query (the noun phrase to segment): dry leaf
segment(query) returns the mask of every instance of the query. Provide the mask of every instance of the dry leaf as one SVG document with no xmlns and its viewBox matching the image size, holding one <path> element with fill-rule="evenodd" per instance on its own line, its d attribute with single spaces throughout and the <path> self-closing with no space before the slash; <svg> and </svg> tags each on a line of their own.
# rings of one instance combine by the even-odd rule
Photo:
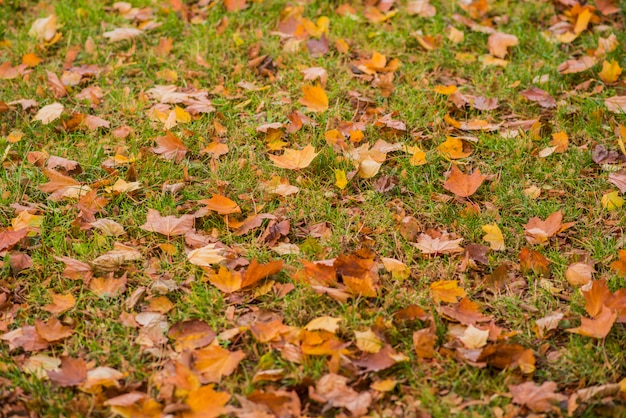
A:
<svg viewBox="0 0 626 418">
<path fill-rule="evenodd" d="M 458 245 L 463 240 L 462 238 L 450 240 L 445 237 L 432 238 L 430 235 L 422 233 L 418 238 L 417 243 L 413 244 L 425 254 L 434 254 L 432 255 L 449 254 L 462 252 L 465 250 Z"/>
<path fill-rule="evenodd" d="M 481 174 L 479 169 L 477 169 L 470 175 L 465 174 L 459 170 L 455 163 L 452 167 L 450 175 L 443 185 L 444 188 L 449 191 L 460 197 L 468 197 L 474 194 L 486 178 L 487 177 Z"/>
<path fill-rule="evenodd" d="M 176 162 L 181 162 L 187 152 L 187 148 L 184 144 L 181 139 L 169 131 L 167 131 L 165 136 L 161 136 L 154 139 L 159 146 L 151 149 L 153 153 L 161 155 L 165 160 L 173 160 Z"/>
<path fill-rule="evenodd" d="M 581 286 L 586 284 L 590 282 L 595 271 L 594 267 L 586 263 L 581 262 L 577 262 L 570 265 L 565 272 L 565 276 L 568 282 L 573 286 Z"/>
<path fill-rule="evenodd" d="M 322 112 L 328 109 L 329 103 L 326 93 L 322 87 L 319 84 L 314 86 L 310 85 L 306 85 L 302 86 L 302 91 L 305 96 L 298 101 L 303 105 L 306 106 L 308 110 L 315 112 Z"/>
<path fill-rule="evenodd" d="M 520 405 L 528 407 L 531 411 L 539 413 L 546 412 L 559 409 L 556 404 L 568 398 L 564 395 L 555 393 L 557 387 L 556 383 L 551 381 L 544 382 L 540 387 L 531 381 L 516 385 L 509 385 L 509 389 L 513 396 L 513 402 Z"/>
<path fill-rule="evenodd" d="M 205 204 L 207 209 L 216 212 L 221 215 L 225 215 L 237 213 L 241 213 L 241 210 L 237 203 L 230 199 L 224 196 L 216 194 L 213 194 L 210 199 L 199 200 L 198 203 Z"/>
<path fill-rule="evenodd" d="M 170 236 L 183 235 L 194 228 L 195 217 L 191 215 L 184 215 L 179 218 L 172 216 L 161 216 L 158 211 L 149 208 L 146 221 L 140 228 L 147 231 L 160 233 L 169 237 Z"/>
<path fill-rule="evenodd" d="M 223 249 L 218 247 L 213 242 L 203 247 L 190 251 L 187 256 L 190 263 L 196 265 L 203 267 L 210 267 L 214 264 L 218 264 L 226 258 L 223 255 Z"/>
<path fill-rule="evenodd" d="M 104 33 L 102 36 L 109 39 L 109 43 L 117 42 L 128 39 L 132 39 L 144 33 L 143 31 L 135 28 L 116 28 L 116 29 Z"/>
<path fill-rule="evenodd" d="M 604 102 L 608 110 L 614 113 L 622 114 L 626 112 L 626 96 L 611 96 L 613 97 L 606 98 Z"/>
<path fill-rule="evenodd" d="M 482 226 L 482 230 L 487 234 L 482 238 L 490 244 L 490 248 L 495 251 L 501 251 L 505 249 L 504 237 L 500 229 L 497 224 L 487 224 Z"/>
<path fill-rule="evenodd" d="M 496 32 L 489 35 L 488 42 L 489 52 L 491 55 L 501 59 L 505 57 L 508 51 L 508 47 L 517 46 L 519 42 L 516 36 L 500 32 Z"/>
<path fill-rule="evenodd" d="M 297 170 L 305 168 L 309 166 L 313 160 L 318 154 L 313 146 L 307 145 L 304 149 L 300 150 L 290 149 L 286 149 L 282 156 L 269 155 L 269 157 L 277 167 L 293 170 Z"/>
<path fill-rule="evenodd" d="M 87 378 L 87 365 L 85 361 L 79 358 L 75 359 L 68 357 L 61 357 L 61 368 L 57 371 L 55 370 L 47 371 L 47 374 L 50 380 L 62 387 L 76 386 L 84 382 Z"/>
<path fill-rule="evenodd" d="M 437 303 L 441 302 L 456 303 L 458 302 L 458 298 L 463 298 L 467 295 L 464 289 L 458 287 L 458 280 L 444 280 L 442 281 L 438 281 L 431 283 L 430 288 L 430 294 L 433 301 Z"/>
<path fill-rule="evenodd" d="M 35 116 L 33 120 L 40 120 L 43 124 L 47 124 L 59 118 L 64 110 L 64 106 L 57 102 L 50 104 L 45 106 L 41 108 Z"/>
</svg>

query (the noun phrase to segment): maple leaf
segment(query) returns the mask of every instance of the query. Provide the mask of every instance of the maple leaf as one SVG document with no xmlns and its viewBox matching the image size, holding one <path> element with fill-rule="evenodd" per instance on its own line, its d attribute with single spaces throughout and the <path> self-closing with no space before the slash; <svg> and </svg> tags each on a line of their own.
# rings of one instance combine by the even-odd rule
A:
<svg viewBox="0 0 626 418">
<path fill-rule="evenodd" d="M 450 175 L 443 185 L 444 188 L 449 191 L 460 197 L 468 197 L 474 194 L 486 178 L 486 176 L 481 175 L 479 169 L 476 170 L 470 175 L 465 174 L 459 170 L 455 164 L 452 166 Z"/>
<path fill-rule="evenodd" d="M 328 316 L 324 316 L 313 319 L 303 328 L 309 331 L 323 330 L 328 332 L 335 333 L 339 328 L 339 323 L 344 319 L 340 318 L 336 318 Z"/>
<path fill-rule="evenodd" d="M 451 137 L 447 136 L 446 141 L 439 145 L 437 148 L 445 157 L 452 159 L 458 159 L 465 158 L 472 154 L 472 149 L 465 150 L 464 142 L 459 138 Z"/>
<path fill-rule="evenodd" d="M 519 41 L 516 36 L 500 32 L 496 32 L 489 35 L 488 41 L 489 53 L 493 56 L 500 58 L 504 58 L 508 52 L 507 48 L 518 45 Z"/>
<path fill-rule="evenodd" d="M 213 194 L 211 198 L 207 199 L 199 200 L 198 203 L 205 204 L 207 209 L 211 210 L 218 213 L 218 214 L 225 215 L 237 213 L 241 213 L 241 210 L 237 203 L 230 199 L 224 196 L 217 194 Z"/>
<path fill-rule="evenodd" d="M 242 350 L 231 352 L 217 345 L 212 345 L 203 349 L 195 350 L 193 353 L 194 360 L 193 369 L 199 373 L 203 383 L 216 383 L 220 382 L 222 377 L 232 374 L 239 364 L 246 356 Z"/>
<path fill-rule="evenodd" d="M 103 33 L 103 37 L 108 38 L 110 43 L 118 42 L 123 40 L 130 39 L 134 38 L 144 33 L 143 31 L 135 28 L 116 28 L 116 29 Z"/>
<path fill-rule="evenodd" d="M 182 235 L 192 230 L 194 225 L 195 219 L 194 215 L 183 215 L 179 218 L 172 216 L 161 216 L 157 210 L 152 209 L 148 209 L 146 221 L 140 228 L 147 231 L 160 233 L 169 237 L 170 236 Z"/>
<path fill-rule="evenodd" d="M 549 266 L 550 262 L 547 258 L 540 253 L 534 250 L 530 250 L 529 248 L 525 247 L 520 252 L 518 257 L 520 262 L 520 266 L 523 273 L 526 274 L 530 271 L 532 271 L 536 274 L 539 275 L 550 276 L 550 270 Z"/>
<path fill-rule="evenodd" d="M 187 152 L 187 148 L 184 144 L 181 139 L 169 131 L 167 131 L 165 136 L 154 138 L 159 147 L 151 148 L 152 152 L 160 155 L 167 160 L 173 160 L 178 163 L 182 160 Z"/>
<path fill-rule="evenodd" d="M 369 353 L 375 353 L 379 352 L 383 345 L 383 341 L 370 329 L 363 331 L 355 331 L 356 345 L 360 350 Z"/>
<path fill-rule="evenodd" d="M 505 249 L 504 237 L 500 229 L 497 224 L 487 224 L 482 226 L 482 230 L 487 234 L 482 238 L 490 244 L 490 248 L 495 251 L 501 251 Z"/>
<path fill-rule="evenodd" d="M 281 260 L 277 260 L 273 261 L 263 264 L 259 264 L 255 258 L 246 270 L 243 276 L 241 284 L 241 288 L 244 288 L 250 286 L 263 279 L 279 272 L 283 268 L 284 262 Z"/>
<path fill-rule="evenodd" d="M 52 303 L 46 305 L 41 308 L 53 314 L 59 314 L 71 309 L 75 306 L 75 300 L 74 296 L 70 293 L 66 294 L 57 294 L 50 291 L 50 295 L 52 299 Z"/>
<path fill-rule="evenodd" d="M 87 364 L 82 358 L 75 359 L 65 356 L 61 358 L 61 368 L 57 371 L 47 371 L 47 374 L 50 380 L 62 387 L 77 386 L 82 383 L 87 379 Z"/>
<path fill-rule="evenodd" d="M 12 350 L 16 348 L 21 348 L 26 351 L 39 351 L 48 348 L 49 344 L 46 340 L 41 337 L 34 326 L 24 326 L 0 335 L 0 340 L 7 341 L 9 345 L 9 350 Z"/>
<path fill-rule="evenodd" d="M 435 346 L 437 342 L 438 338 L 436 334 L 433 329 L 429 327 L 414 332 L 412 337 L 413 341 L 413 345 L 417 355 L 421 359 L 429 359 L 435 357 Z"/>
<path fill-rule="evenodd" d="M 0 252 L 5 250 L 10 249 L 22 240 L 28 234 L 29 230 L 26 228 L 22 228 L 18 230 L 4 230 L 0 232 Z"/>
<path fill-rule="evenodd" d="M 77 280 L 82 279 L 87 282 L 92 277 L 93 273 L 91 265 L 69 257 L 63 257 L 55 256 L 54 258 L 58 261 L 63 262 L 66 266 L 62 274 L 63 277 L 69 278 L 73 280 Z"/>
<path fill-rule="evenodd" d="M 56 342 L 66 338 L 73 334 L 73 329 L 70 327 L 64 326 L 58 319 L 54 318 L 50 318 L 46 324 L 40 320 L 35 320 L 35 328 L 40 336 L 45 340 L 49 342 Z"/>
<path fill-rule="evenodd" d="M 572 226 L 575 223 L 570 223 L 562 224 L 562 212 L 559 210 L 548 216 L 544 222 L 538 217 L 531 218 L 525 226 L 526 240 L 531 244 L 538 244 L 542 245 L 547 243 L 549 238 L 566 229 Z"/>
<path fill-rule="evenodd" d="M 555 405 L 567 399 L 565 395 L 554 393 L 557 388 L 557 383 L 550 381 L 538 386 L 534 382 L 530 381 L 517 385 L 509 385 L 509 389 L 513 396 L 513 402 L 520 405 L 528 407 L 532 411 L 537 413 L 548 412 L 554 409 L 558 410 Z"/>
<path fill-rule="evenodd" d="M 162 406 L 157 402 L 146 394 L 141 392 L 131 392 L 111 398 L 104 402 L 104 405 L 110 406 L 112 412 L 128 418 L 132 417 L 151 418 L 158 418 L 162 417 Z"/>
<path fill-rule="evenodd" d="M 51 14 L 51 15 L 44 18 L 40 18 L 35 20 L 31 26 L 29 31 L 29 35 L 37 38 L 42 41 L 48 42 L 52 42 L 55 37 L 56 33 L 57 25 L 57 19 L 55 14 Z"/>
<path fill-rule="evenodd" d="M 443 306 L 439 307 L 438 309 L 441 314 L 448 319 L 453 321 L 457 321 L 465 325 L 472 325 L 481 322 L 485 322 L 491 319 L 481 313 L 479 304 L 470 300 L 469 298 L 464 297 L 459 302 L 453 305 Z M 450 299 L 456 299 L 456 294 L 455 296 Z M 462 292 L 458 292 L 460 297 Z M 446 294 L 447 298 L 450 295 Z"/>
<path fill-rule="evenodd" d="M 372 395 L 368 392 L 359 393 L 347 386 L 348 378 L 332 373 L 330 373 L 320 378 L 316 384 L 315 389 L 316 393 L 332 406 L 340 408 L 342 407 L 347 409 L 351 412 L 353 416 L 361 416 L 366 414 L 372 401 Z"/>
<path fill-rule="evenodd" d="M 541 107 L 546 108 L 551 108 L 556 107 L 556 102 L 554 98 L 547 92 L 539 88 L 535 87 L 531 87 L 530 89 L 522 91 L 521 94 L 522 96 L 531 101 L 537 102 Z"/>
<path fill-rule="evenodd" d="M 227 413 L 226 403 L 230 400 L 231 395 L 225 392 L 219 392 L 214 390 L 213 385 L 209 385 L 190 392 L 185 402 L 185 404 L 190 408 L 182 413 L 182 418 L 216 418 L 226 413 Z"/>
<path fill-rule="evenodd" d="M 458 300 L 458 298 L 463 298 L 467 295 L 464 289 L 458 287 L 458 280 L 444 280 L 442 281 L 438 281 L 431 283 L 430 288 L 430 294 L 432 298 L 436 303 L 443 302 L 456 303 Z"/>
<path fill-rule="evenodd" d="M 195 265 L 207 267 L 217 264 L 224 260 L 226 258 L 222 254 L 224 249 L 217 247 L 215 243 L 210 243 L 203 247 L 193 250 L 189 252 L 187 257 L 189 262 Z"/>
<path fill-rule="evenodd" d="M 302 86 L 302 90 L 304 97 L 299 99 L 299 101 L 302 105 L 306 106 L 308 110 L 315 112 L 322 112 L 328 109 L 329 103 L 326 93 L 322 87 L 318 84 L 316 85 L 306 85 Z"/>
<path fill-rule="evenodd" d="M 318 153 L 315 152 L 315 148 L 309 144 L 301 150 L 290 149 L 286 149 L 282 156 L 269 155 L 269 157 L 277 167 L 293 170 L 297 170 L 305 168 L 309 166 Z"/>
<path fill-rule="evenodd" d="M 79 198 L 85 195 L 91 191 L 90 187 L 85 185 L 81 185 L 78 181 L 55 170 L 47 168 L 43 170 L 44 175 L 48 178 L 49 182 L 38 186 L 38 189 L 46 193 L 51 193 L 49 199 L 53 201 L 58 201 L 64 198 Z"/>
<path fill-rule="evenodd" d="M 203 347 L 211 343 L 214 339 L 216 335 L 212 328 L 205 322 L 201 320 L 188 320 L 186 321 L 179 321 L 170 328 L 167 335 L 171 339 L 175 340 L 175 351 L 180 352 L 189 349 L 191 350 Z"/>
<path fill-rule="evenodd" d="M 464 251 L 464 249 L 458 245 L 464 238 L 449 240 L 445 234 L 440 237 L 434 238 L 427 234 L 423 233 L 418 237 L 417 241 L 414 245 L 418 248 L 425 254 L 431 254 L 435 255 L 459 253 Z"/>
<path fill-rule="evenodd" d="M 45 106 L 40 109 L 35 116 L 34 119 L 42 122 L 43 125 L 48 124 L 53 121 L 59 118 L 64 110 L 64 106 L 57 102 L 50 104 Z"/>
</svg>

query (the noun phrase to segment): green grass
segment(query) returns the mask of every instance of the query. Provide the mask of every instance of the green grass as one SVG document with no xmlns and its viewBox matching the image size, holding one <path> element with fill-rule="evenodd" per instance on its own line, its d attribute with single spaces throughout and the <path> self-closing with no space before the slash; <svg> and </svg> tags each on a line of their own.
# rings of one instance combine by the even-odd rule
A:
<svg viewBox="0 0 626 418">
<path fill-rule="evenodd" d="M 119 385 L 91 394 L 22 372 L 25 363 L 34 353 L 0 342 L 0 402 L 9 411 L 29 410 L 41 416 L 110 416 L 105 400 L 130 391 L 143 391 L 170 409 L 186 402 L 186 393 L 170 394 L 157 383 L 174 351 L 172 339 L 150 351 L 139 345 L 140 329 L 125 325 L 119 316 L 150 310 L 149 301 L 161 295 L 156 280 L 174 280 L 177 289 L 162 292 L 175 307 L 164 315 L 169 326 L 188 319 L 202 319 L 218 334 L 238 327 L 251 315 L 278 314 L 285 325 L 301 328 L 314 319 L 325 315 L 342 318 L 336 338 L 350 344 L 338 370 L 358 392 L 367 391 L 372 382 L 389 378 L 400 381 L 390 393 L 377 393 L 369 416 L 395 416 L 396 411 L 427 411 L 434 416 L 494 416 L 513 407 L 508 385 L 556 381 L 559 392 L 568 396 L 582 388 L 621 381 L 626 375 L 626 327 L 616 323 L 606 339 L 600 341 L 564 331 L 579 325 L 585 302 L 580 291 L 569 284 L 564 275 L 569 265 L 584 258 L 595 261 L 596 279 L 607 278 L 611 291 L 626 287 L 626 282 L 610 266 L 623 246 L 624 208 L 609 213 L 601 204 L 603 194 L 615 190 L 605 170 L 590 159 L 596 143 L 619 152 L 614 127 L 626 124 L 626 116 L 607 112 L 602 99 L 624 93 L 624 76 L 616 84 L 594 82 L 604 88 L 593 94 L 573 92 L 578 84 L 598 76 L 602 60 L 614 59 L 626 67 L 621 49 L 626 42 L 623 13 L 602 18 L 603 32 L 594 23 L 571 44 L 552 43 L 546 35 L 554 17 L 565 9 L 556 2 L 490 1 L 488 15 L 501 31 L 518 36 L 520 45 L 508 49 L 508 67 L 485 66 L 477 59 L 488 53 L 488 34 L 475 32 L 453 20 L 452 14 L 467 15 L 457 3 L 433 1 L 438 13 L 431 19 L 407 15 L 404 1 L 397 3 L 398 14 L 384 23 L 372 23 L 363 16 L 363 5 L 355 1 L 357 18 L 335 14 L 339 2 L 313 1 L 303 6 L 302 16 L 315 22 L 321 15 L 330 18 L 329 53 L 312 58 L 305 48 L 295 53 L 284 50 L 285 41 L 274 32 L 288 1 L 254 1 L 246 10 L 228 14 L 220 1 L 204 8 L 188 3 L 189 23 L 166 2 L 142 1 L 132 5 L 152 12 L 159 26 L 134 39 L 109 44 L 102 34 L 115 28 L 137 25 L 114 11 L 109 3 L 77 0 L 36 4 L 25 0 L 0 0 L 1 27 L 0 60 L 16 67 L 27 52 L 44 59 L 27 76 L 0 80 L 0 102 L 35 98 L 39 106 L 26 112 L 19 107 L 0 113 L 0 231 L 10 227 L 18 213 L 11 204 L 32 205 L 43 219 L 42 229 L 10 249 L 31 256 L 33 266 L 14 274 L 8 252 L 0 261 L 0 294 L 8 298 L 0 313 L 1 334 L 55 316 L 75 330 L 72 335 L 38 354 L 84 358 L 90 368 L 108 365 L 125 374 Z M 148 208 L 165 215 L 193 214 L 215 192 L 238 202 L 242 219 L 257 212 L 274 214 L 290 223 L 290 232 L 279 240 L 300 246 L 301 255 L 279 255 L 259 240 L 269 221 L 244 236 L 236 236 L 215 212 L 195 220 L 196 231 L 214 237 L 244 260 L 285 260 L 285 268 L 272 278 L 276 283 L 226 295 L 204 279 L 204 271 L 187 261 L 185 240 L 142 230 Z M 472 365 L 450 355 L 452 323 L 441 316 L 428 291 L 432 282 L 455 279 L 513 343 L 533 350 L 537 370 L 531 374 Z M 247 357 L 214 388 L 244 397 L 255 391 L 295 390 L 309 416 L 336 416 L 347 409 L 329 408 L 309 398 L 309 388 L 329 372 L 328 356 L 306 356 L 300 364 L 283 357 L 280 343 L 260 343 L 244 329 L 237 337 L 219 343 L 230 351 L 243 350 Z M 379 257 L 394 257 L 410 267 L 410 277 L 398 282 L 382 269 L 377 297 L 354 297 L 342 303 L 293 280 L 302 259 L 314 261 L 348 254 L 367 246 Z M 110 200 L 98 217 L 121 223 L 127 234 L 111 238 L 94 229 L 80 229 L 75 198 L 52 201 L 38 187 L 48 181 L 40 168 L 28 162 L 28 153 L 38 151 L 78 161 L 84 171 L 73 178 Z M 342 121 L 365 122 L 363 143 L 374 144 L 378 139 L 418 146 L 427 153 L 425 166 L 412 166 L 405 152 L 390 153 L 374 179 L 352 178 L 343 191 L 335 186 L 334 170 L 354 171 L 354 165 L 333 151 L 323 135 Z M 155 138 L 164 134 L 163 122 L 149 120 L 148 111 L 155 103 L 145 93 L 154 86 L 167 84 L 207 91 L 215 110 L 171 129 L 189 149 L 181 163 L 170 162 L 151 152 Z M 421 232 L 431 229 L 455 234 L 467 243 L 485 244 L 481 225 L 497 223 L 505 236 L 506 250 L 488 253 L 488 264 L 458 269 L 464 255 L 427 256 L 399 233 L 399 221 L 413 215 Z M 109 298 L 98 297 L 84 281 L 63 277 L 64 266 L 53 257 L 65 255 L 88 263 L 112 249 L 116 241 L 140 250 L 143 259 L 125 264 L 114 276 L 128 275 L 125 293 Z M 293 171 L 276 167 L 268 157 L 266 137 L 255 129 L 263 123 L 287 123 L 292 110 L 300 110 L 319 125 L 282 136 L 289 149 L 313 145 L 319 154 L 308 168 Z M 436 148 L 449 136 L 476 136 L 471 156 L 457 161 L 464 172 L 477 169 L 491 177 L 469 199 L 455 198 L 442 187 L 451 164 Z M 361 357 L 353 332 L 372 328 L 409 361 L 361 375 L 351 361 Z M 459 132 L 443 121 L 447 114 L 458 120 L 482 119 L 491 121 L 542 119 L 540 137 L 505 138 L 500 132 Z M 351 65 L 376 51 L 403 64 L 394 74 L 394 92 L 387 98 L 369 81 L 351 74 Z M 432 360 L 418 359 L 413 346 L 412 333 L 427 326 L 427 321 L 393 322 L 394 313 L 412 304 L 422 307 L 436 322 L 438 351 Z M 68 50 L 80 48 L 73 66 L 96 65 L 102 72 L 69 90 L 69 96 L 56 99 L 46 83 L 46 70 L 61 77 Z M 328 111 L 310 113 L 298 101 L 304 81 L 300 70 L 316 66 L 327 69 Z M 574 226 L 540 247 L 526 243 L 523 226 L 534 216 L 544 219 L 559 209 Z M 586 73 L 559 75 L 557 65 L 598 46 L 598 39 L 614 33 L 620 45 Z M 462 94 L 499 98 L 499 108 L 492 110 L 456 109 L 447 97 L 432 91 L 437 84 L 456 84 Z M 558 292 L 543 288 L 541 278 L 520 271 L 518 253 L 528 245 L 551 260 L 551 276 L 547 280 Z M 55 12 L 63 38 L 46 47 L 28 34 L 32 21 Z M 611 399 L 594 399 L 581 405 L 575 416 L 625 413 L 623 392 Z M 111 129 L 69 131 L 62 124 L 73 112 L 94 115 L 111 121 Z M 217 136 L 215 121 L 225 126 L 229 152 L 217 160 L 199 152 Z M 566 315 L 559 327 L 542 340 L 533 331 L 534 321 L 558 310 Z M 558 101 L 556 109 L 543 109 L 519 94 L 533 84 L 547 91 Z M 248 68 L 251 51 L 273 58 L 277 70 L 273 81 Z M 51 302 L 50 292 L 74 295 L 77 305 L 58 316 L 42 308 Z M 569 150 L 542 158 L 537 155 L 559 130 L 569 133 Z M 301 189 L 286 198 L 265 192 L 263 185 L 276 175 Z M 62 118 L 45 125 L 33 118 L 39 108 L 56 101 L 66 106 Z M 502 290 L 490 289 L 484 278 L 505 262 L 512 282 Z M 392 112 L 408 129 L 394 136 L 374 125 L 377 119 Z M 139 191 L 111 195 L 103 191 L 119 178 L 141 183 Z M 100 86 L 106 94 L 98 105 L 74 98 L 86 86 Z M 134 163 L 107 170 L 101 163 L 117 153 L 138 157 Z M 257 371 L 283 368 L 283 377 L 275 382 L 252 382 Z M 442 36 L 442 47 L 425 52 L 414 35 Z M 397 177 L 398 185 L 386 192 L 377 191 L 375 182 L 383 176 Z M 368 113 L 356 111 L 350 97 L 354 92 L 370 100 Z M 456 46 L 445 37 L 449 24 L 464 32 L 465 40 Z M 125 300 L 142 285 L 147 291 L 132 310 L 126 309 Z M 308 228 L 326 221 L 331 235 L 312 238 Z M 173 39 L 171 52 L 164 57 L 155 51 L 161 37 Z M 111 130 L 128 124 L 135 131 L 126 139 L 115 138 Z M 158 78 L 162 70 L 174 70 L 179 78 L 173 83 Z M 165 183 L 185 183 L 177 194 L 162 191 Z M 338 52 L 334 43 L 343 38 L 350 46 L 348 54 Z M 542 189 L 535 200 L 522 191 L 532 185 Z M 278 287 L 292 284 L 295 289 L 279 298 Z M 460 63 L 458 53 L 470 54 L 476 61 Z M 25 137 L 10 144 L 9 135 L 19 130 Z M 546 84 L 532 83 L 535 76 L 550 75 Z M 226 17 L 229 23 L 220 35 L 216 25 Z M 89 38 L 97 45 L 92 54 L 84 46 Z M 245 90 L 241 83 L 254 83 L 260 91 Z M 163 243 L 174 245 L 175 254 L 164 252 Z M 468 211 L 468 202 L 475 203 L 479 212 Z M 198 64 L 199 55 L 209 67 Z"/>
</svg>

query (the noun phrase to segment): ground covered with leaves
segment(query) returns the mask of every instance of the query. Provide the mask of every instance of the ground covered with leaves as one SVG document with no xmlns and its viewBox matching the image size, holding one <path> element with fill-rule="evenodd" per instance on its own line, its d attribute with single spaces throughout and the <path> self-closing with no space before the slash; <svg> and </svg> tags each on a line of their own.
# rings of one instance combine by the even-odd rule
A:
<svg viewBox="0 0 626 418">
<path fill-rule="evenodd" d="M 133 2 L 0 0 L 0 382 L 0 416 L 246 417 L 548 416 L 626 416 L 626 261 L 623 196 L 626 191 L 626 106 L 624 1 L 531 0 L 381 1 L 139 0 Z"/>
</svg>

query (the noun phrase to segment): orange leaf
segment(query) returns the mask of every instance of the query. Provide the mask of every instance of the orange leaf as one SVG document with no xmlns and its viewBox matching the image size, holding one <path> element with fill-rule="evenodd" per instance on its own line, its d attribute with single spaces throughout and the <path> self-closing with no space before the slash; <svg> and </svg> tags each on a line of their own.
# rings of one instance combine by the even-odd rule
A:
<svg viewBox="0 0 626 418">
<path fill-rule="evenodd" d="M 461 197 L 468 197 L 474 194 L 486 178 L 486 176 L 481 175 L 479 169 L 475 170 L 470 176 L 460 171 L 456 165 L 453 164 L 450 175 L 447 180 L 443 185 L 445 189 Z"/>
<path fill-rule="evenodd" d="M 435 354 L 435 346 L 438 338 L 436 334 L 433 329 L 429 328 L 424 329 L 420 330 L 413 333 L 413 344 L 417 355 L 419 359 L 428 358 L 433 358 Z"/>
<path fill-rule="evenodd" d="M 243 276 L 242 283 L 241 287 L 244 288 L 252 285 L 264 278 L 277 273 L 283 268 L 284 262 L 281 260 L 277 260 L 264 264 L 259 264 L 255 258 L 250 264 Z"/>
<path fill-rule="evenodd" d="M 471 155 L 472 151 L 471 147 L 466 147 L 469 149 L 465 150 L 464 142 L 459 138 L 451 137 L 447 137 L 445 142 L 441 143 L 437 148 L 445 157 L 452 159 L 459 159 L 467 157 Z"/>
<path fill-rule="evenodd" d="M 244 9 L 247 7 L 246 2 L 246 0 L 224 0 L 224 4 L 228 12 L 236 12 Z"/>
<path fill-rule="evenodd" d="M 59 314 L 73 308 L 75 305 L 75 297 L 71 294 L 58 294 L 50 292 L 52 299 L 52 303 L 44 306 L 43 309 L 51 313 L 55 314 Z"/>
<path fill-rule="evenodd" d="M 43 60 L 32 53 L 28 53 L 23 55 L 22 59 L 22 63 L 28 66 L 29 67 L 34 67 L 41 63 Z"/>
<path fill-rule="evenodd" d="M 313 146 L 307 145 L 304 149 L 300 150 L 290 149 L 286 149 L 282 156 L 269 155 L 269 158 L 273 161 L 275 165 L 281 168 L 295 170 L 305 168 L 309 166 L 313 160 L 318 154 Z"/>
<path fill-rule="evenodd" d="M 585 286 L 581 288 L 583 296 L 585 300 L 585 311 L 592 317 L 599 315 L 604 305 L 609 306 L 612 295 L 608 287 L 605 279 L 599 279 L 601 280 L 591 281 Z"/>
<path fill-rule="evenodd" d="M 326 93 L 322 87 L 318 84 L 314 86 L 310 85 L 306 85 L 302 86 L 302 89 L 304 96 L 303 98 L 299 99 L 299 102 L 308 108 L 308 110 L 315 112 L 322 112 L 328 109 L 329 102 Z"/>
<path fill-rule="evenodd" d="M 45 340 L 49 342 L 54 342 L 59 341 L 68 337 L 73 333 L 73 329 L 69 327 L 65 326 L 57 319 L 53 317 L 49 319 L 47 324 L 40 320 L 35 320 L 35 327 L 39 335 Z"/>
<path fill-rule="evenodd" d="M 521 250 L 519 254 L 519 259 L 522 272 L 526 275 L 529 271 L 533 271 L 535 274 L 539 275 L 550 276 L 550 269 L 549 267 L 550 261 L 540 253 L 534 250 L 530 250 L 530 249 L 526 247 Z"/>
<path fill-rule="evenodd" d="M 207 208 L 218 213 L 218 214 L 223 215 L 231 214 L 236 213 L 241 213 L 241 210 L 237 203 L 230 199 L 224 196 L 216 194 L 214 193 L 210 199 L 204 199 L 197 202 L 207 205 Z"/>
<path fill-rule="evenodd" d="M 194 360 L 193 365 L 193 369 L 200 374 L 203 383 L 219 383 L 222 377 L 232 374 L 239 364 L 246 356 L 244 352 L 240 350 L 235 352 L 232 352 L 217 345 L 210 346 L 193 352 Z"/>
<path fill-rule="evenodd" d="M 190 408 L 182 413 L 182 418 L 216 418 L 227 413 L 226 403 L 230 400 L 231 395 L 225 392 L 217 392 L 213 390 L 213 386 L 209 385 L 200 388 L 190 393 L 184 403 Z"/>
<path fill-rule="evenodd" d="M 232 293 L 237 291 L 242 288 L 242 274 L 239 272 L 232 272 L 224 266 L 220 266 L 220 268 L 217 274 L 213 273 L 209 273 L 206 278 L 206 280 L 223 292 L 228 293 Z"/>
<path fill-rule="evenodd" d="M 159 146 L 151 149 L 153 153 L 161 155 L 166 160 L 173 160 L 176 162 L 180 162 L 184 157 L 187 151 L 187 148 L 184 144 L 181 139 L 169 131 L 167 131 L 165 136 L 161 136 L 154 139 Z"/>
<path fill-rule="evenodd" d="M 613 261 L 610 265 L 611 268 L 616 271 L 618 275 L 622 277 L 626 277 L 626 250 L 620 250 L 619 253 L 619 259 L 615 261 Z"/>
<path fill-rule="evenodd" d="M 606 337 L 610 331 L 617 318 L 617 313 L 604 305 L 602 305 L 599 315 L 594 319 L 589 319 L 581 316 L 581 325 L 576 328 L 567 329 L 567 331 L 594 338 L 601 339 Z"/>
<path fill-rule="evenodd" d="M 525 226 L 526 239 L 531 244 L 546 244 L 549 238 L 557 234 L 562 229 L 562 214 L 560 210 L 553 213 L 543 222 L 539 217 L 532 217 Z"/>
<path fill-rule="evenodd" d="M 500 58 L 504 58 L 507 53 L 507 48 L 518 45 L 519 42 L 516 36 L 500 32 L 495 32 L 489 36 L 488 41 L 489 53 L 493 56 Z"/>
<path fill-rule="evenodd" d="M 63 387 L 76 386 L 83 382 L 87 379 L 87 364 L 82 358 L 75 359 L 68 357 L 61 357 L 61 368 L 57 371 L 46 371 L 50 380 Z"/>
</svg>

